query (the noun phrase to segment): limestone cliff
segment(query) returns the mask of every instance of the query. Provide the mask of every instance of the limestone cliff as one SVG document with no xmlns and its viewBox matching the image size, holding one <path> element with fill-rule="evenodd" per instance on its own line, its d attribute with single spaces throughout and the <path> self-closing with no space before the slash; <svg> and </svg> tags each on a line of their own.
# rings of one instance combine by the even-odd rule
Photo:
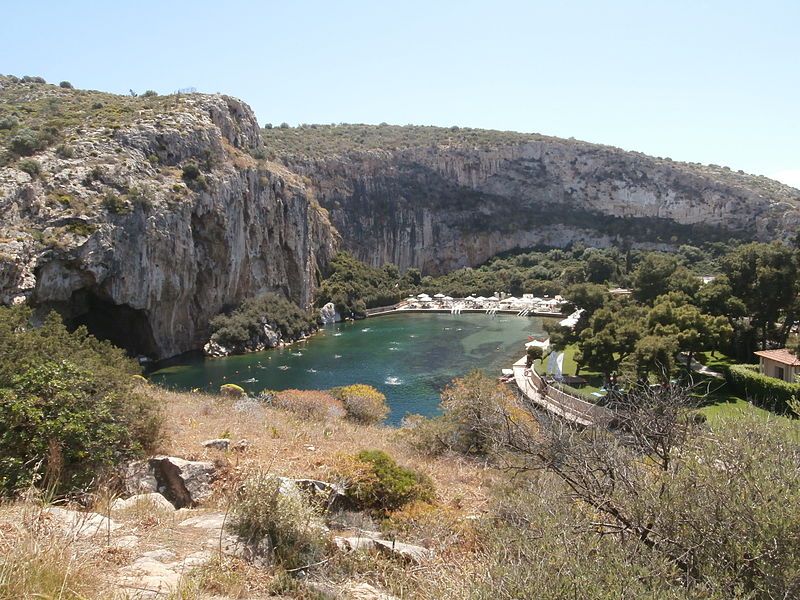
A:
<svg viewBox="0 0 800 600">
<path fill-rule="evenodd" d="M 55 307 L 73 324 L 88 324 L 93 331 L 134 351 L 160 358 L 201 347 L 208 339 L 208 321 L 225 307 L 266 291 L 279 291 L 301 305 L 310 305 L 319 274 L 339 243 L 325 211 L 315 202 L 301 180 L 281 166 L 260 160 L 262 145 L 258 125 L 249 107 L 231 97 L 198 94 L 150 98 L 129 98 L 0 79 L 0 123 L 7 119 L 5 147 L 18 150 L 20 136 L 35 135 L 39 145 L 20 150 L 31 157 L 0 156 L 0 229 L 0 302 L 9 303 L 26 300 L 41 311 Z M 31 114 L 38 118 L 29 124 L 23 120 Z M 56 130 L 47 138 L 48 127 Z"/>
<path fill-rule="evenodd" d="M 341 125 L 264 130 L 267 147 L 291 169 L 311 178 L 319 202 L 328 210 L 347 247 L 361 259 L 376 266 L 391 261 L 402 268 L 417 267 L 430 274 L 480 263 L 500 251 L 538 246 L 564 246 L 574 241 L 603 246 L 617 244 L 666 249 L 678 243 L 737 237 L 767 240 L 791 236 L 800 223 L 800 191 L 763 177 L 756 177 L 721 167 L 676 162 L 609 147 L 536 135 L 423 127 L 365 126 Z"/>
</svg>

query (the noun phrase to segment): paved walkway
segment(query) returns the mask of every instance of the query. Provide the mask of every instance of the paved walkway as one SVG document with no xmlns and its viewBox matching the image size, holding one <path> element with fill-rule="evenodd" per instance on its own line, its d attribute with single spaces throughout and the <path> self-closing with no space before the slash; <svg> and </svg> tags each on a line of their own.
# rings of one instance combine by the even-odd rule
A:
<svg viewBox="0 0 800 600">
<path fill-rule="evenodd" d="M 533 371 L 529 377 L 525 373 L 526 358 L 524 356 L 513 365 L 514 378 L 519 389 L 526 397 L 538 406 L 557 416 L 577 425 L 586 426 L 601 425 L 606 423 L 614 416 L 610 410 L 578 399 L 552 387 L 548 387 L 545 395 L 538 391 L 540 379 Z"/>
</svg>

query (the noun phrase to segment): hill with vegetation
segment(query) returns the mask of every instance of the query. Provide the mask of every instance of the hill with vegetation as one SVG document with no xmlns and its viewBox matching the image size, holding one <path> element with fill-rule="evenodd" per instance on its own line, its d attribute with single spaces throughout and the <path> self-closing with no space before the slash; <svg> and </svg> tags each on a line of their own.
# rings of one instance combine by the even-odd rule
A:
<svg viewBox="0 0 800 600">
<path fill-rule="evenodd" d="M 286 125 L 262 129 L 267 155 L 310 179 L 316 198 L 328 211 L 348 250 L 361 260 L 377 267 L 390 261 L 403 270 L 412 266 L 427 274 L 439 274 L 480 263 L 501 252 L 539 246 L 564 247 L 578 241 L 588 245 L 673 249 L 682 243 L 699 244 L 731 238 L 767 240 L 791 237 L 799 224 L 800 191 L 762 176 L 754 176 L 722 166 L 680 162 L 606 146 L 533 134 L 465 128 L 377 125 Z"/>
</svg>

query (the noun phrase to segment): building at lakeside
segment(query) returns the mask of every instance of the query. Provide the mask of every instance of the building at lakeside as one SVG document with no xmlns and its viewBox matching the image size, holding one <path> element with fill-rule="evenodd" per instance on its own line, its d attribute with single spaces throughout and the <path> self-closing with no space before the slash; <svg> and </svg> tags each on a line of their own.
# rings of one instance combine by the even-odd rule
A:
<svg viewBox="0 0 800 600">
<path fill-rule="evenodd" d="M 800 360 L 796 355 L 786 348 L 780 348 L 753 352 L 759 357 L 760 371 L 764 375 L 792 383 L 798 382 L 797 376 L 800 374 Z"/>
</svg>

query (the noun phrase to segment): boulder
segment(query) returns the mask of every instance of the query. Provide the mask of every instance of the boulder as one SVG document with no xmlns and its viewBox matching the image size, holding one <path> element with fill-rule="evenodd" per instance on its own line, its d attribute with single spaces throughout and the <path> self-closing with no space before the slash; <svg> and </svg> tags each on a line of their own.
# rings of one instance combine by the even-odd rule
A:
<svg viewBox="0 0 800 600">
<path fill-rule="evenodd" d="M 163 456 L 156 456 L 146 461 L 140 461 L 130 464 L 126 470 L 125 487 L 130 495 L 159 492 L 176 508 L 193 507 L 211 495 L 211 484 L 214 478 L 216 469 L 213 463 L 202 461 L 190 461 L 175 457 Z"/>
<path fill-rule="evenodd" d="M 402 558 L 411 562 L 419 564 L 433 557 L 432 551 L 423 547 L 395 541 L 390 541 L 377 539 L 374 540 L 375 548 L 384 553 L 393 556 Z"/>
<path fill-rule="evenodd" d="M 231 443 L 231 440 L 227 438 L 218 438 L 216 439 L 212 439 L 201 442 L 201 445 L 206 448 L 210 448 L 224 451 L 228 450 Z"/>
<path fill-rule="evenodd" d="M 339 485 L 312 479 L 292 479 L 281 477 L 282 487 L 284 481 L 290 482 L 300 490 L 313 499 L 324 504 L 329 511 L 336 512 L 349 509 L 351 504 L 345 493 L 345 489 Z"/>
<path fill-rule="evenodd" d="M 110 531 L 118 529 L 120 525 L 107 517 L 97 513 L 91 512 L 83 512 L 70 510 L 58 507 L 49 507 L 44 510 L 42 514 L 52 518 L 64 532 L 66 534 L 73 538 L 89 538 L 106 534 Z"/>
<path fill-rule="evenodd" d="M 147 509 L 148 508 L 160 510 L 171 511 L 175 511 L 175 506 L 161 494 L 157 492 L 150 492 L 152 493 L 137 494 L 126 499 L 118 498 L 111 505 L 111 511 L 117 511 L 124 510 L 136 507 Z"/>
</svg>

